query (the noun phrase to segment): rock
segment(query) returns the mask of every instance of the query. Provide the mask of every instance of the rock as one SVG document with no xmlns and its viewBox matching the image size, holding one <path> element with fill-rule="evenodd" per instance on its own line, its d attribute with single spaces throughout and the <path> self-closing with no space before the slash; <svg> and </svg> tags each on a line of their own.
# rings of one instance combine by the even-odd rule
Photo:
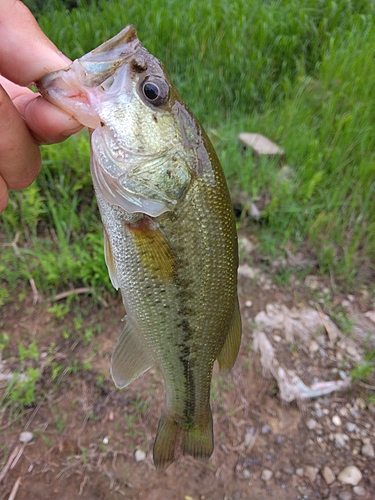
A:
<svg viewBox="0 0 375 500">
<path fill-rule="evenodd" d="M 289 463 L 287 463 L 282 469 L 283 472 L 287 474 L 292 475 L 294 474 L 294 470 L 293 466 Z"/>
<path fill-rule="evenodd" d="M 261 474 L 261 479 L 266 482 L 270 480 L 272 478 L 273 474 L 272 470 L 264 469 Z"/>
<path fill-rule="evenodd" d="M 30 442 L 33 438 L 33 433 L 32 433 L 28 431 L 23 431 L 25 432 L 21 432 L 19 437 L 19 441 L 23 443 L 27 443 Z"/>
<path fill-rule="evenodd" d="M 375 453 L 373 445 L 370 442 L 369 444 L 365 444 L 361 449 L 361 453 L 362 455 L 370 458 L 374 458 L 375 457 Z"/>
<path fill-rule="evenodd" d="M 145 460 L 146 456 L 145 452 L 141 451 L 143 450 L 137 449 L 135 453 L 135 458 L 136 462 L 140 462 Z"/>
<path fill-rule="evenodd" d="M 243 476 L 245 479 L 249 479 L 251 476 L 251 474 L 249 470 L 248 469 L 244 469 L 243 472 Z"/>
<path fill-rule="evenodd" d="M 355 486 L 353 489 L 353 492 L 358 496 L 364 496 L 366 495 L 366 491 L 363 487 L 359 486 Z"/>
<path fill-rule="evenodd" d="M 340 448 L 345 448 L 346 446 L 346 444 L 349 439 L 349 438 L 346 434 L 340 433 L 336 433 L 332 435 L 334 439 L 337 447 Z"/>
<path fill-rule="evenodd" d="M 317 421 L 313 419 L 309 419 L 306 423 L 306 427 L 307 426 L 309 430 L 313 430 L 317 428 L 318 424 L 318 422 Z"/>
<path fill-rule="evenodd" d="M 352 433 L 353 432 L 358 432 L 358 427 L 355 423 L 349 422 L 347 422 L 345 428 L 346 426 L 347 431 Z"/>
<path fill-rule="evenodd" d="M 350 465 L 341 470 L 341 471 L 338 476 L 338 480 L 343 484 L 350 484 L 354 486 L 358 485 L 362 478 L 362 474 L 360 470 L 355 466 L 354 465 Z"/>
<path fill-rule="evenodd" d="M 309 348 L 310 353 L 316 353 L 319 349 L 319 344 L 314 340 L 313 339 L 310 343 Z"/>
<path fill-rule="evenodd" d="M 329 466 L 325 466 L 322 471 L 321 473 L 325 481 L 328 485 L 332 484 L 336 479 L 335 475 L 332 470 Z"/>
<path fill-rule="evenodd" d="M 375 323 L 375 310 L 371 310 L 373 311 L 369 311 L 364 314 L 364 316 L 368 318 L 373 322 Z"/>
<path fill-rule="evenodd" d="M 310 482 L 313 483 L 315 482 L 317 475 L 317 470 L 315 467 L 311 466 L 306 466 L 304 469 L 304 476 L 309 479 Z"/>
<path fill-rule="evenodd" d="M 296 470 L 296 474 L 301 477 L 303 477 L 304 473 L 304 469 L 302 468 L 297 468 Z"/>
<path fill-rule="evenodd" d="M 261 433 L 264 434 L 268 434 L 272 430 L 270 426 L 266 424 L 262 426 Z"/>
<path fill-rule="evenodd" d="M 344 492 L 339 493 L 339 500 L 352 500 L 352 495 L 351 493 L 347 491 L 342 491 Z"/>
<path fill-rule="evenodd" d="M 341 426 L 342 423 L 340 417 L 338 415 L 334 415 L 332 419 L 333 424 L 336 426 Z"/>
</svg>

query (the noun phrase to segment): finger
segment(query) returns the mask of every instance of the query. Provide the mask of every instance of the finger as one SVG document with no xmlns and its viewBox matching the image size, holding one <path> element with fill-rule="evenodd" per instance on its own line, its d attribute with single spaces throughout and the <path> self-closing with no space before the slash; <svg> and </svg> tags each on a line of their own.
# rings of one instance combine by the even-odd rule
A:
<svg viewBox="0 0 375 500">
<path fill-rule="evenodd" d="M 21 116 L 25 119 L 26 124 L 34 137 L 38 143 L 49 144 L 63 141 L 68 137 L 82 129 L 82 125 L 71 116 L 31 91 L 30 89 L 17 85 L 0 76 L 0 84 L 4 87 Z"/>
<path fill-rule="evenodd" d="M 0 213 L 6 208 L 8 201 L 8 188 L 6 183 L 4 179 L 0 176 Z"/>
<path fill-rule="evenodd" d="M 70 62 L 43 33 L 31 13 L 23 3 L 17 0 L 0 0 L 0 39 L 7 42 L 0 45 L 0 65 L 3 76 L 14 82 L 24 86 L 39 79 L 48 72 L 66 67 Z"/>
<path fill-rule="evenodd" d="M 27 187 L 35 178 L 40 170 L 41 162 L 39 147 L 29 131 L 24 121 L 10 99 L 4 89 L 0 85 L 0 149 L 1 153 L 0 160 L 0 174 L 6 183 L 9 189 L 21 189 Z"/>
</svg>

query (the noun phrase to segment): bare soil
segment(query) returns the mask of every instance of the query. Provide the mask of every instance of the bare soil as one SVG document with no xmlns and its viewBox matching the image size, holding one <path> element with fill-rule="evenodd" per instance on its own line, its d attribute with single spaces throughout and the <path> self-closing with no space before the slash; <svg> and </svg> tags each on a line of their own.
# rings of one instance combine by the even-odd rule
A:
<svg viewBox="0 0 375 500">
<path fill-rule="evenodd" d="M 201 463 L 189 457 L 182 457 L 164 472 L 156 473 L 152 460 L 152 446 L 164 402 L 164 389 L 160 373 L 153 369 L 139 378 L 123 391 L 116 390 L 109 376 L 110 357 L 121 328 L 120 319 L 124 313 L 120 299 L 112 301 L 108 309 L 91 304 L 90 297 L 82 297 L 74 303 L 84 314 L 83 324 L 79 331 L 74 330 L 74 310 L 60 319 L 47 310 L 52 305 L 44 300 L 34 306 L 32 292 L 20 303 L 18 299 L 2 308 L 0 328 L 10 335 L 11 341 L 4 351 L 3 358 L 7 370 L 19 370 L 18 341 L 26 345 L 35 337 L 39 348 L 39 361 L 34 363 L 42 369 L 42 380 L 38 383 L 36 404 L 17 413 L 14 405 L 0 411 L 0 473 L 11 463 L 0 484 L 0 500 L 11 498 L 18 500 L 125 499 L 165 500 L 320 499 L 346 491 L 353 495 L 351 485 L 344 486 L 337 481 L 328 486 L 321 474 L 322 468 L 328 464 L 336 474 L 347 465 L 354 464 L 361 470 L 363 477 L 361 483 L 367 500 L 375 498 L 375 461 L 353 451 L 353 447 L 338 449 L 328 440 L 317 440 L 316 436 L 306 425 L 307 420 L 314 417 L 314 400 L 301 404 L 280 402 L 276 381 L 262 377 L 259 359 L 252 352 L 252 318 L 269 303 L 299 306 L 309 300 L 304 285 L 299 283 L 280 287 L 273 284 L 269 287 L 242 277 L 238 286 L 243 317 L 243 337 L 239 357 L 231 373 L 224 377 L 215 371 L 213 379 L 212 398 L 215 438 L 215 450 L 208 463 Z M 355 388 L 319 399 L 328 419 L 346 405 L 364 396 Z M 374 415 L 364 407 L 355 421 L 359 425 L 371 424 L 369 431 L 374 436 Z M 83 338 L 83 332 L 94 325 L 102 330 L 87 342 Z M 31 431 L 34 439 L 23 445 L 18 438 L 23 430 Z M 318 473 L 313 481 L 300 471 L 311 465 Z M 261 478 L 264 468 L 273 472 L 268 482 Z M 362 308 L 362 298 L 353 300 L 353 307 Z M 145 453 L 141 460 L 137 462 L 135 456 L 137 449 Z M 284 356 L 294 356 L 288 350 Z M 337 304 L 343 297 L 335 297 Z"/>
</svg>

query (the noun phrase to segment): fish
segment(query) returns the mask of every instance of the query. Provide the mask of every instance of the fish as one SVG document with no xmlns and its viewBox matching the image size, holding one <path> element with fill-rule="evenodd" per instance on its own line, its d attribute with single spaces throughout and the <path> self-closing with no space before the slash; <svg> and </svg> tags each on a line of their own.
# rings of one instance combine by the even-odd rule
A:
<svg viewBox="0 0 375 500">
<path fill-rule="evenodd" d="M 117 387 L 122 389 L 154 365 L 160 368 L 164 380 L 166 399 L 153 447 L 155 469 L 164 470 L 182 454 L 206 461 L 214 450 L 213 422 L 210 404 L 210 391 L 213 367 L 217 359 L 221 371 L 228 372 L 236 361 L 241 339 L 241 321 L 237 289 L 238 247 L 235 221 L 227 184 L 220 162 L 207 135 L 174 87 L 161 62 L 143 47 L 133 26 L 129 24 L 117 35 L 61 70 L 47 74 L 37 84 L 38 90 L 46 99 L 72 115 L 91 131 L 91 176 L 104 228 L 105 259 L 113 286 L 121 292 L 126 313 L 125 324 L 114 351 L 111 362 L 111 375 Z"/>
</svg>

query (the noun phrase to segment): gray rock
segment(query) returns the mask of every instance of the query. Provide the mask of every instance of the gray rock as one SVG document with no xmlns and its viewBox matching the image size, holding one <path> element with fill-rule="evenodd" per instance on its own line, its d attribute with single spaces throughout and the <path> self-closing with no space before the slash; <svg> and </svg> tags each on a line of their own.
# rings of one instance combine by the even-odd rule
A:
<svg viewBox="0 0 375 500">
<path fill-rule="evenodd" d="M 261 479 L 266 482 L 270 480 L 272 478 L 273 474 L 272 470 L 264 469 L 261 474 Z"/>
<path fill-rule="evenodd" d="M 350 484 L 354 486 L 358 485 L 362 478 L 362 474 L 360 470 L 355 466 L 354 465 L 350 465 L 341 470 L 341 471 L 338 476 L 338 480 L 343 484 Z"/>
<path fill-rule="evenodd" d="M 317 421 L 313 419 L 309 419 L 306 423 L 306 427 L 307 425 L 308 429 L 313 430 L 318 426 L 318 422 Z"/>
<path fill-rule="evenodd" d="M 346 446 L 346 444 L 349 439 L 349 438 L 346 434 L 340 433 L 335 433 L 333 436 L 334 439 L 337 447 L 340 448 L 345 448 Z"/>
<path fill-rule="evenodd" d="M 356 424 L 351 422 L 347 422 L 345 428 L 346 426 L 347 431 L 350 432 L 357 432 L 359 430 L 357 425 Z"/>
<path fill-rule="evenodd" d="M 361 454 L 369 458 L 373 458 L 375 457 L 375 453 L 373 445 L 370 442 L 369 444 L 365 444 L 361 449 Z"/>
<path fill-rule="evenodd" d="M 342 491 L 344 492 L 339 493 L 339 500 L 352 500 L 352 495 L 351 493 L 347 491 Z"/>
<path fill-rule="evenodd" d="M 272 430 L 270 426 L 266 424 L 262 426 L 261 433 L 264 434 L 268 434 Z"/>
<path fill-rule="evenodd" d="M 336 479 L 335 475 L 332 470 L 329 466 L 325 466 L 322 471 L 321 473 L 325 481 L 328 485 L 332 484 Z"/>
<path fill-rule="evenodd" d="M 301 477 L 303 477 L 304 473 L 304 469 L 302 468 L 297 468 L 296 470 L 296 474 Z"/>
<path fill-rule="evenodd" d="M 358 496 L 364 496 L 366 495 L 366 491 L 363 487 L 359 486 L 355 486 L 353 489 L 353 492 Z"/>
<path fill-rule="evenodd" d="M 248 469 L 244 469 L 243 472 L 243 476 L 245 479 L 249 479 L 251 476 L 251 474 L 249 470 Z"/>
<path fill-rule="evenodd" d="M 332 421 L 335 426 L 341 426 L 342 422 L 341 423 L 341 418 L 337 415 L 335 415 L 332 417 Z"/>
</svg>

